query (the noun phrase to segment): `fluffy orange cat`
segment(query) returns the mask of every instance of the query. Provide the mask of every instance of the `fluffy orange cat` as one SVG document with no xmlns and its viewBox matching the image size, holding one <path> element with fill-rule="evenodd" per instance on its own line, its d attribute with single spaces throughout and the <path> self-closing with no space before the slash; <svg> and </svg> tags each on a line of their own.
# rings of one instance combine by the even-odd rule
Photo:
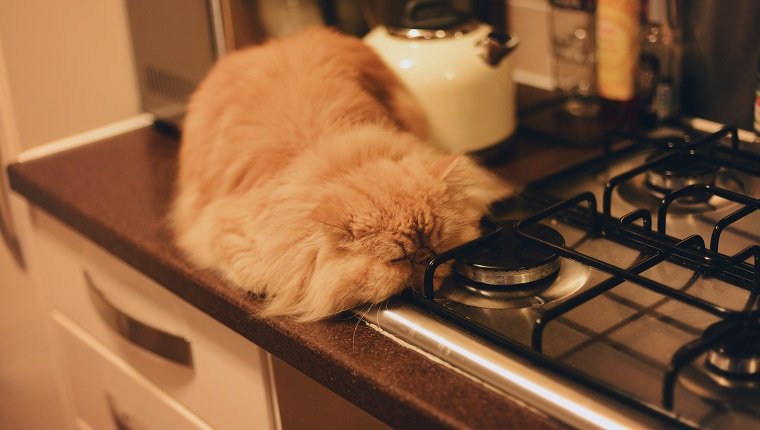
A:
<svg viewBox="0 0 760 430">
<path fill-rule="evenodd" d="M 312 29 L 300 34 L 227 55 L 218 62 L 191 98 L 183 130 L 177 193 L 171 219 L 179 248 L 198 266 L 216 269 L 238 287 L 267 297 L 264 315 L 291 315 L 303 320 L 321 319 L 360 304 L 378 303 L 420 281 L 425 265 L 434 255 L 477 237 L 479 220 L 493 201 L 507 195 L 506 185 L 465 156 L 446 155 L 427 144 L 424 115 L 407 90 L 371 49 L 355 38 L 325 29 Z"/>
</svg>

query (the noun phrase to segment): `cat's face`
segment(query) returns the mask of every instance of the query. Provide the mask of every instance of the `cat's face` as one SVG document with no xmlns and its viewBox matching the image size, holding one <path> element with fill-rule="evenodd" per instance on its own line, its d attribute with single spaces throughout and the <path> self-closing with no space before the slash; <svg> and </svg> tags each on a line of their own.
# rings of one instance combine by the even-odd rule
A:
<svg viewBox="0 0 760 430">
<path fill-rule="evenodd" d="M 332 298 L 329 314 L 364 303 L 377 303 L 408 287 L 420 286 L 428 262 L 437 255 L 479 236 L 479 222 L 489 204 L 508 193 L 505 186 L 489 174 L 474 165 L 469 159 L 451 157 L 430 163 L 426 160 L 406 159 L 398 163 L 378 163 L 365 167 L 360 173 L 338 185 L 328 194 L 329 198 L 315 211 L 315 216 L 324 227 L 326 249 L 322 249 L 322 261 L 317 261 L 317 270 L 328 261 L 336 262 L 331 271 L 333 277 L 318 277 L 311 281 L 325 283 L 318 289 Z M 381 176 L 383 181 L 361 183 Z"/>
</svg>

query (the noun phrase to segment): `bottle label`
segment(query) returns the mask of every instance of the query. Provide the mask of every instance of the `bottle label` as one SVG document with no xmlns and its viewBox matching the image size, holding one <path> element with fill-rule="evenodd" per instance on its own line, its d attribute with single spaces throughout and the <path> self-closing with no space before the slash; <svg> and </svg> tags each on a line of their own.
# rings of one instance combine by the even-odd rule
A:
<svg viewBox="0 0 760 430">
<path fill-rule="evenodd" d="M 657 85 L 655 94 L 654 107 L 656 117 L 660 120 L 668 119 L 673 116 L 674 112 L 673 99 L 674 98 L 672 86 L 666 82 L 662 82 Z"/>
<path fill-rule="evenodd" d="M 600 0 L 597 5 L 597 69 L 599 93 L 602 97 L 612 100 L 627 101 L 633 98 L 634 92 L 634 78 L 638 53 L 638 34 L 639 30 L 638 19 L 639 4 L 637 0 Z"/>
</svg>

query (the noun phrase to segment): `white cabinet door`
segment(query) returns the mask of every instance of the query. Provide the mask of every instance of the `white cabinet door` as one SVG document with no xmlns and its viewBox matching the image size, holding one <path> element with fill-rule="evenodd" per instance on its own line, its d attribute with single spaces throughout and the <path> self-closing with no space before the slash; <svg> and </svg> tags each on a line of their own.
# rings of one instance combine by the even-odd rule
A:
<svg viewBox="0 0 760 430">
<path fill-rule="evenodd" d="M 44 260 L 45 269 L 40 277 L 52 308 L 66 316 L 133 369 L 211 426 L 224 429 L 271 429 L 275 427 L 266 354 L 254 344 L 177 297 L 161 286 L 45 214 L 37 213 L 36 220 L 39 254 Z"/>
<path fill-rule="evenodd" d="M 117 356 L 101 345 L 84 330 L 60 312 L 53 311 L 52 317 L 55 339 L 66 376 L 66 384 L 76 416 L 74 426 L 81 429 L 146 430 L 156 429 L 199 430 L 211 429 L 211 427 L 137 373 Z"/>
</svg>

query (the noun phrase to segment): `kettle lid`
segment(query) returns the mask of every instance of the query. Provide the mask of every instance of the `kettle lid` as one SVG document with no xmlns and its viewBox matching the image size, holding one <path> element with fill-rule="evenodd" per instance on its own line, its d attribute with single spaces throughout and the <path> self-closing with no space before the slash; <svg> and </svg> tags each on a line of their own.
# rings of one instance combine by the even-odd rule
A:
<svg viewBox="0 0 760 430">
<path fill-rule="evenodd" d="M 393 36 L 409 39 L 442 39 L 452 37 L 460 37 L 478 28 L 480 23 L 457 11 L 453 7 L 450 0 L 411 0 L 406 2 L 403 13 L 396 25 L 389 23 L 386 28 L 387 32 Z"/>
<path fill-rule="evenodd" d="M 412 29 L 422 29 L 429 30 L 446 29 L 457 25 L 467 20 L 465 16 L 455 11 L 450 0 L 411 0 L 406 2 L 400 24 L 404 27 Z"/>
</svg>

